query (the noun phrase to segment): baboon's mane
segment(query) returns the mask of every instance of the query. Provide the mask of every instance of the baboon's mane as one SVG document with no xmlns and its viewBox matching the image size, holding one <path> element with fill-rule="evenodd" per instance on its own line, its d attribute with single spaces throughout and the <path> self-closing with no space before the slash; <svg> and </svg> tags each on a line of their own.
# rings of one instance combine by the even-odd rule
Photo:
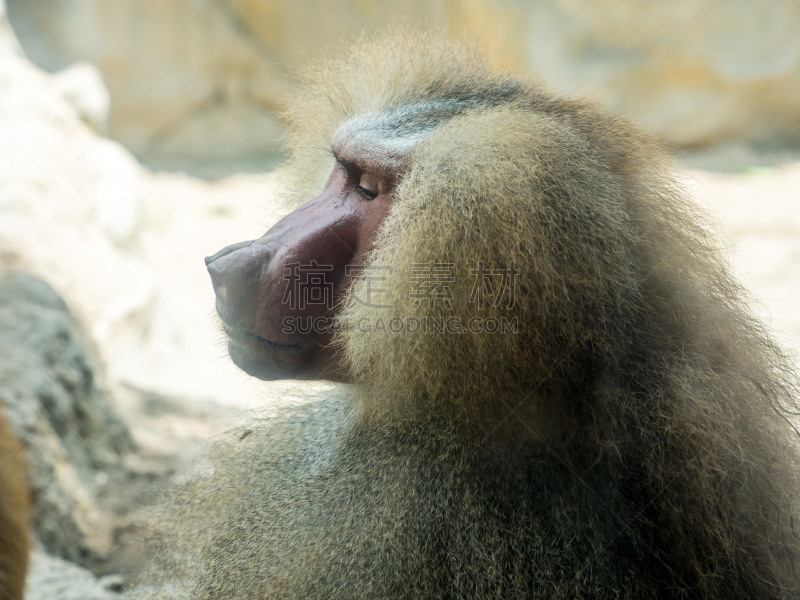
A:
<svg viewBox="0 0 800 600">
<path fill-rule="evenodd" d="M 663 582 L 711 598 L 798 598 L 800 546 L 794 525 L 800 489 L 797 430 L 798 383 L 792 367 L 752 312 L 745 291 L 732 277 L 705 219 L 683 191 L 660 145 L 624 120 L 582 102 L 559 99 L 526 80 L 492 70 L 473 47 L 442 43 L 432 36 L 395 34 L 360 43 L 347 54 L 312 71 L 292 111 L 292 171 L 297 189 L 319 186 L 333 163 L 325 151 L 341 124 L 360 114 L 395 114 L 394 128 L 404 127 L 397 106 L 444 106 L 437 122 L 423 121 L 424 136 L 409 151 L 392 209 L 367 266 L 388 268 L 379 307 L 358 302 L 376 289 L 364 276 L 353 287 L 337 339 L 358 382 L 353 392 L 294 411 L 233 447 L 232 516 L 208 549 L 212 557 L 199 581 L 208 597 L 271 596 L 378 597 L 418 593 L 480 597 L 650 597 L 666 592 Z M 513 307 L 488 303 L 477 316 L 517 320 L 518 333 L 429 333 L 353 327 L 359 322 L 458 317 L 464 324 L 477 313 L 471 297 L 478 260 L 486 270 L 517 268 Z M 418 270 L 423 265 L 451 264 L 450 302 L 418 302 Z M 529 590 L 532 569 L 541 587 Z M 219 493 L 205 510 L 219 510 Z"/>
</svg>

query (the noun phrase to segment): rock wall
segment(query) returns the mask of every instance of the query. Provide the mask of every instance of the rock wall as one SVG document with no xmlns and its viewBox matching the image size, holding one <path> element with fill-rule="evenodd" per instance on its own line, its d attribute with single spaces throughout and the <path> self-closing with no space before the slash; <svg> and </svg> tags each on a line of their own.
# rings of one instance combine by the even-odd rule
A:
<svg viewBox="0 0 800 600">
<path fill-rule="evenodd" d="M 90 342 L 61 298 L 45 281 L 13 270 L 0 280 L 0 406 L 20 441 L 28 462 L 35 538 L 47 552 L 81 564 L 95 565 L 109 554 L 112 544 L 112 522 L 97 505 L 100 489 L 121 470 L 122 458 L 135 447 L 130 432 L 110 403 L 102 386 L 103 372 Z"/>
<path fill-rule="evenodd" d="M 91 316 L 92 334 L 104 350 L 104 358 L 120 343 L 107 334 L 122 322 L 131 321 L 133 329 L 142 323 L 153 294 L 152 285 L 143 268 L 136 264 L 133 249 L 141 226 L 142 194 L 146 174 L 132 156 L 121 144 L 99 136 L 87 122 L 105 120 L 100 100 L 105 89 L 91 73 L 92 67 L 80 66 L 64 71 L 64 77 L 47 75 L 24 58 L 15 47 L 16 41 L 0 15 L 0 198 L 0 267 L 17 267 L 45 277 L 77 308 L 82 319 Z M 74 79 L 94 81 L 96 88 L 82 84 L 75 93 Z"/>
<path fill-rule="evenodd" d="M 292 73 L 316 52 L 366 28 L 381 26 L 397 18 L 479 38 L 499 60 L 527 71 L 558 91 L 595 98 L 610 108 L 642 122 L 672 144 L 687 147 L 707 146 L 738 138 L 768 144 L 800 138 L 800 12 L 790 0 L 679 0 L 670 4 L 640 0 L 383 0 L 305 0 L 294 2 L 276 0 L 8 0 L 9 15 L 28 57 L 50 71 L 61 70 L 76 61 L 89 61 L 99 68 L 112 93 L 110 135 L 141 156 L 247 159 L 257 167 L 269 166 L 281 139 L 280 111 Z"/>
<path fill-rule="evenodd" d="M 4 1 L 0 0 L 0 55 L 6 54 L 7 55 L 11 54 L 20 56 L 22 55 L 22 51 L 16 38 L 8 21 Z"/>
<path fill-rule="evenodd" d="M 226 353 L 213 312 L 213 294 L 202 258 L 233 242 L 258 237 L 285 212 L 275 198 L 278 187 L 274 178 L 261 175 L 239 176 L 211 183 L 176 174 L 153 174 L 141 166 L 124 146 L 97 134 L 96 125 L 109 116 L 102 111 L 105 86 L 86 63 L 72 66 L 51 76 L 22 56 L 12 32 L 0 15 L 0 270 L 11 267 L 39 275 L 59 291 L 98 346 L 111 383 L 200 401 L 219 397 L 256 398 L 264 395 L 225 359 Z"/>
</svg>

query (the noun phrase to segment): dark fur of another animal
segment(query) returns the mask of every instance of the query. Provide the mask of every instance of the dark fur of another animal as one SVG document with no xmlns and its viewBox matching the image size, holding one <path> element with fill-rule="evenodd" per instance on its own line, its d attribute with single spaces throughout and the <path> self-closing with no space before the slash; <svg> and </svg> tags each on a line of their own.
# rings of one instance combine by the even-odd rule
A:
<svg viewBox="0 0 800 600">
<path fill-rule="evenodd" d="M 0 416 L 0 597 L 12 600 L 22 600 L 28 564 L 30 546 L 29 533 L 29 511 L 28 484 L 26 478 L 26 466 L 22 450 L 18 441 L 11 431 L 4 417 Z"/>
</svg>

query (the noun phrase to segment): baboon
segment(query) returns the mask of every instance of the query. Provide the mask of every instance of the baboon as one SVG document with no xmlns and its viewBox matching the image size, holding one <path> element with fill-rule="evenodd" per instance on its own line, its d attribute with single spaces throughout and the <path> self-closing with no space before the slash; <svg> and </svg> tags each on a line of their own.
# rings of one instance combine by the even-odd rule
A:
<svg viewBox="0 0 800 600">
<path fill-rule="evenodd" d="M 23 596 L 28 562 L 29 548 L 28 522 L 29 514 L 29 503 L 24 458 L 17 439 L 13 434 L 4 418 L 0 414 L 0 598 L 12 600 L 21 600 Z"/>
<path fill-rule="evenodd" d="M 681 188 L 680 179 L 659 143 L 624 119 L 582 101 L 557 97 L 526 78 L 496 69 L 471 44 L 394 31 L 367 38 L 310 71 L 290 111 L 291 156 L 285 178 L 296 197 L 312 197 L 259 239 L 235 244 L 206 259 L 231 357 L 245 372 L 263 379 L 323 379 L 342 383 L 335 393 L 283 411 L 231 441 L 213 476 L 200 478 L 181 508 L 192 596 L 200 598 L 638 598 L 771 599 L 800 597 L 798 412 L 799 381 L 789 361 L 751 311 L 747 294 L 732 276 L 708 222 Z"/>
</svg>

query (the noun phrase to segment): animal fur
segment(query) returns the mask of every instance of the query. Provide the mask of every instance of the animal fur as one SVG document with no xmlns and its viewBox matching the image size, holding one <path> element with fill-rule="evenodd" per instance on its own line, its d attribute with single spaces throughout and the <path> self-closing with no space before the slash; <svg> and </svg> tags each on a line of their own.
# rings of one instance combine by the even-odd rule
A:
<svg viewBox="0 0 800 600">
<path fill-rule="evenodd" d="M 379 235 L 369 264 L 394 268 L 380 309 L 350 301 L 339 315 L 342 327 L 335 341 L 358 382 L 334 395 L 286 411 L 221 450 L 214 477 L 201 478 L 182 500 L 179 530 L 193 596 L 202 599 L 267 598 L 639 598 L 800 598 L 800 541 L 797 528 L 800 475 L 797 429 L 798 381 L 792 366 L 751 311 L 746 293 L 733 278 L 703 217 L 681 189 L 672 166 L 659 144 L 626 121 L 582 101 L 559 98 L 520 76 L 494 70 L 472 46 L 441 41 L 433 35 L 386 33 L 360 42 L 339 59 L 324 61 L 306 77 L 304 92 L 293 102 L 289 180 L 300 198 L 317 193 L 332 165 L 332 140 L 354 152 L 373 152 L 401 175 L 394 206 Z M 351 327 L 361 319 L 473 317 L 477 309 L 469 300 L 477 260 L 488 269 L 517 265 L 515 306 L 486 306 L 479 316 L 518 318 L 518 334 L 392 332 Z M 452 306 L 414 302 L 413 264 L 453 263 Z M 363 277 L 352 288 L 353 297 L 363 297 L 369 284 Z"/>
<path fill-rule="evenodd" d="M 24 591 L 30 545 L 28 530 L 29 507 L 28 486 L 25 475 L 25 461 L 18 440 L 13 434 L 4 418 L 0 415 L 0 598 L 11 600 L 22 600 Z"/>
</svg>

